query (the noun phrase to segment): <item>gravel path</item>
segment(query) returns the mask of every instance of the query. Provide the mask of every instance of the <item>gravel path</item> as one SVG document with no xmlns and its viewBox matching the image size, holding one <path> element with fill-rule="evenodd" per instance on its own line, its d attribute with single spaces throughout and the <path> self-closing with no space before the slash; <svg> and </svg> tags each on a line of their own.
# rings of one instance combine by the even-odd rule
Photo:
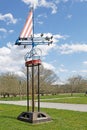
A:
<svg viewBox="0 0 87 130">
<path fill-rule="evenodd" d="M 60 103 L 53 103 L 41 102 L 40 105 L 42 108 L 54 108 L 58 109 L 71 110 L 85 112 L 87 112 L 87 105 L 85 104 L 74 104 Z M 12 104 L 17 105 L 26 106 L 27 105 L 27 101 L 0 101 L 0 104 Z M 35 106 L 37 106 L 37 102 L 36 101 Z M 31 101 L 30 104 L 31 106 Z"/>
</svg>

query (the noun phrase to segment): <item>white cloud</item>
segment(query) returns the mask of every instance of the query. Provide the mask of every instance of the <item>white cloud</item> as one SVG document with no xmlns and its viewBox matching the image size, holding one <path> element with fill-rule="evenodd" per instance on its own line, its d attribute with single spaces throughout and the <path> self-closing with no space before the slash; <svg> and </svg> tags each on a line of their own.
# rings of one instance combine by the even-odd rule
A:
<svg viewBox="0 0 87 130">
<path fill-rule="evenodd" d="M 53 1 L 41 0 L 22 0 L 22 2 L 23 2 L 31 7 L 32 6 L 34 5 L 34 8 L 40 7 L 51 8 L 52 10 L 51 14 L 52 13 L 53 14 L 57 13 L 58 8 L 58 4 L 62 2 L 65 3 L 70 1 L 70 0 L 57 0 Z M 87 0 L 71 0 L 71 2 L 71 3 L 80 2 L 87 2 Z M 70 19 L 72 16 L 73 15 L 69 15 L 66 17 Z"/>
<path fill-rule="evenodd" d="M 55 70 L 55 67 L 51 64 L 44 62 L 41 63 L 43 64 L 44 68 L 52 70 Z"/>
<path fill-rule="evenodd" d="M 72 2 L 87 2 L 87 0 L 72 0 Z M 70 0 L 62 0 L 64 2 L 68 2 Z M 60 0 L 58 0 L 60 1 L 62 1 Z"/>
<path fill-rule="evenodd" d="M 50 51 L 57 46 L 54 45 L 56 44 L 53 44 L 48 46 L 46 45 L 38 45 L 37 48 L 40 48 L 42 53 L 42 56 L 46 56 L 49 52 Z"/>
<path fill-rule="evenodd" d="M 87 73 L 87 70 L 82 70 L 79 72 L 83 73 Z"/>
<path fill-rule="evenodd" d="M 57 0 L 53 1 L 41 0 L 22 0 L 24 3 L 30 6 L 34 5 L 35 8 L 40 7 L 51 8 L 52 10 L 53 15 L 54 14 L 57 13 L 58 4 L 62 2 L 65 3 L 70 1 L 70 0 Z M 71 0 L 71 2 L 71 3 L 80 2 L 87 2 L 87 0 Z M 71 18 L 71 16 L 68 17 Z"/>
<path fill-rule="evenodd" d="M 9 33 L 13 33 L 15 31 L 13 30 L 9 30 Z"/>
<path fill-rule="evenodd" d="M 22 0 L 24 3 L 31 6 L 34 5 L 35 9 L 38 5 L 38 0 Z"/>
<path fill-rule="evenodd" d="M 87 61 L 84 61 L 83 64 L 86 65 L 87 65 Z"/>
<path fill-rule="evenodd" d="M 83 74 L 87 73 L 87 69 L 81 69 L 83 70 L 79 69 L 81 70 L 72 70 L 71 73 L 75 75 L 85 75 Z"/>
<path fill-rule="evenodd" d="M 57 35 L 53 35 L 53 37 L 52 41 L 54 42 L 52 44 L 48 46 L 46 45 L 47 43 L 42 44 L 44 45 L 38 45 L 37 48 L 40 48 L 42 52 L 42 56 L 46 56 L 49 52 L 50 51 L 53 49 L 56 49 L 56 43 L 55 45 L 56 41 L 58 44 L 60 38 L 61 39 L 65 39 L 66 36 L 61 36 L 63 35 L 55 34 Z M 44 33 L 44 34 L 43 38 L 47 37 L 45 36 L 51 37 L 52 35 L 51 33 Z M 35 37 L 40 37 L 41 34 L 39 33 L 40 34 L 35 34 Z M 43 39 L 41 40 L 44 41 Z"/>
<path fill-rule="evenodd" d="M 20 48 L 16 46 L 11 44 L 12 43 L 8 43 L 7 46 L 8 47 L 4 47 L 0 48 L 0 73 L 4 73 L 11 72 L 16 73 L 14 72 L 21 73 L 21 67 L 22 67 L 24 62 L 24 58 L 23 57 L 25 53 L 22 52 L 24 51 L 20 50 Z"/>
<path fill-rule="evenodd" d="M 8 55 L 10 53 L 10 49 L 7 47 L 4 47 L 0 48 L 0 56 L 3 55 L 1 56 L 5 55 Z"/>
<path fill-rule="evenodd" d="M 64 64 L 59 65 L 62 67 L 64 67 Z"/>
<path fill-rule="evenodd" d="M 77 73 L 77 71 L 75 70 L 70 71 L 73 73 Z"/>
<path fill-rule="evenodd" d="M 57 11 L 57 7 L 55 3 L 53 2 L 48 2 L 45 0 L 41 0 L 40 5 L 41 6 L 48 8 L 51 8 L 52 10 L 52 14 L 56 13 Z"/>
<path fill-rule="evenodd" d="M 64 72 L 64 73 L 68 72 L 68 68 L 67 70 L 65 66 L 63 65 L 65 64 L 61 64 L 59 68 L 58 67 L 58 72 Z"/>
<path fill-rule="evenodd" d="M 0 32 L 7 33 L 13 33 L 15 31 L 13 30 L 9 30 L 8 32 L 8 30 L 4 28 L 0 28 Z"/>
<path fill-rule="evenodd" d="M 4 28 L 0 28 L 0 39 L 4 39 L 5 38 L 10 34 L 14 32 L 14 30 L 8 30 Z"/>
<path fill-rule="evenodd" d="M 87 2 L 87 0 L 80 0 L 80 2 Z"/>
<path fill-rule="evenodd" d="M 60 72 L 68 72 L 68 70 L 64 68 L 60 68 L 59 71 Z"/>
<path fill-rule="evenodd" d="M 22 69 L 25 65 L 25 62 L 24 57 L 27 52 L 29 52 L 29 48 L 24 49 L 22 46 L 17 46 L 12 44 L 14 43 L 8 43 L 6 47 L 1 47 L 0 50 L 0 73 L 12 72 L 15 73 L 21 74 L 23 75 Z M 42 56 L 45 55 L 43 56 L 47 55 L 50 50 L 51 49 L 55 46 L 53 45 L 51 46 L 41 45 L 40 49 L 43 49 Z"/>
<path fill-rule="evenodd" d="M 71 13 L 70 15 L 69 13 L 67 16 L 67 19 L 71 19 L 72 17 Z"/>
<path fill-rule="evenodd" d="M 48 18 L 47 17 L 47 16 L 44 12 L 43 14 L 39 14 L 35 20 L 36 25 L 37 23 L 41 25 L 44 23 L 43 20 L 44 19 Z"/>
<path fill-rule="evenodd" d="M 24 3 L 30 6 L 34 5 L 35 8 L 40 7 L 51 8 L 52 9 L 52 13 L 57 13 L 58 8 L 58 4 L 62 2 L 65 3 L 70 1 L 70 0 L 54 0 L 56 1 L 52 0 L 54 1 L 42 0 L 22 0 Z M 87 2 L 87 0 L 71 0 L 71 2 L 71 3 L 80 2 Z M 69 18 L 73 17 L 69 15 Z"/>
<path fill-rule="evenodd" d="M 65 40 L 70 36 L 66 35 L 55 34 L 54 36 L 53 34 L 53 40 L 55 43 L 59 41 L 60 39 Z"/>
<path fill-rule="evenodd" d="M 63 2 L 68 2 L 70 0 L 63 0 Z"/>
<path fill-rule="evenodd" d="M 43 23 L 43 21 L 37 21 L 38 24 L 42 25 Z"/>
<path fill-rule="evenodd" d="M 52 1 L 48 2 L 45 0 L 22 0 L 24 3 L 31 6 L 34 5 L 35 8 L 40 7 L 51 8 L 52 10 L 52 14 L 56 13 L 57 11 L 57 7 L 55 3 L 56 2 L 50 2 Z"/>
<path fill-rule="evenodd" d="M 0 32 L 2 32 L 6 33 L 8 31 L 4 28 L 0 28 Z"/>
<path fill-rule="evenodd" d="M 7 14 L 2 15 L 4 14 L 0 14 L 0 21 L 4 21 L 8 24 L 7 25 L 11 23 L 14 24 L 16 24 L 17 20 L 16 17 L 15 19 L 11 13 L 7 13 Z"/>
<path fill-rule="evenodd" d="M 0 50 L 0 73 L 4 73 L 8 72 L 18 74 L 23 76 L 22 68 L 25 67 L 25 62 L 24 57 L 26 53 L 30 51 L 31 47 L 30 50 L 28 46 L 25 50 L 23 47 L 24 46 L 17 46 L 13 44 L 15 43 L 8 43 L 6 47 L 1 47 Z M 41 49 L 42 53 L 41 59 L 43 55 L 44 57 L 47 55 L 48 55 L 49 52 L 56 47 L 54 43 L 53 44 L 49 46 L 45 45 L 40 45 L 36 46 L 36 47 Z M 44 67 L 48 68 L 49 70 L 49 68 L 53 70 L 55 69 L 52 65 L 47 63 L 43 63 L 44 65 Z M 50 36 L 53 34 L 47 33 L 49 34 L 44 34 L 44 36 Z M 37 37 L 41 35 L 39 34 L 34 35 L 37 36 Z M 59 38 L 62 36 L 57 36 L 57 39 Z M 55 38 L 54 39 L 56 42 L 57 40 L 55 40 Z M 55 37 L 55 35 L 53 36 Z"/>
<path fill-rule="evenodd" d="M 79 44 L 63 44 L 59 46 L 57 46 L 57 50 L 62 54 L 70 54 L 78 52 L 87 52 L 87 44 L 81 44 L 77 43 Z"/>
<path fill-rule="evenodd" d="M 42 17 L 47 18 L 47 16 L 44 12 L 44 14 L 40 14 L 37 16 L 38 18 Z"/>
</svg>

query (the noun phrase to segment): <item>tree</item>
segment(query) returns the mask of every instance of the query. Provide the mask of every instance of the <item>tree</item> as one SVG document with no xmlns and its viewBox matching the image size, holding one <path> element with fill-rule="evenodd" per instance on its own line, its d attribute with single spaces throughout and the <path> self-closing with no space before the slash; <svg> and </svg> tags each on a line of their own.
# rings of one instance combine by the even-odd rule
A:
<svg viewBox="0 0 87 130">
<path fill-rule="evenodd" d="M 52 85 L 54 83 L 58 80 L 58 78 L 54 71 L 46 69 L 42 66 L 40 72 L 40 92 L 43 93 L 52 93 L 52 92 L 54 88 Z"/>
<path fill-rule="evenodd" d="M 13 96 L 20 95 L 20 99 L 22 96 L 23 95 L 25 95 L 27 90 L 26 89 L 26 80 L 15 75 L 10 73 L 6 73 L 8 74 L 4 74 L 0 76 L 0 92 L 4 97 L 7 96 L 8 93 L 8 97 L 10 95 L 15 95 Z M 46 69 L 42 66 L 40 66 L 40 92 L 41 94 L 48 93 L 46 94 L 50 93 L 54 93 L 53 92 L 55 88 L 51 85 L 57 80 L 58 80 L 58 78 L 56 74 L 51 70 Z M 38 78 L 38 71 L 37 67 L 38 66 L 34 67 L 34 83 L 35 93 L 37 93 L 38 89 L 38 82 L 37 84 Z M 31 94 L 32 90 L 32 68 L 29 68 L 29 87 L 30 89 L 29 91 Z M 23 72 L 26 72 L 26 68 L 25 70 L 24 68 Z M 24 73 L 26 74 L 28 73 Z"/>
<path fill-rule="evenodd" d="M 78 92 L 83 92 L 84 91 L 85 83 L 86 83 L 82 76 L 78 75 L 79 76 L 75 76 L 68 79 L 68 83 L 71 89 L 70 88 L 71 92 L 71 95 L 72 97 L 74 92 L 80 93 Z"/>
<path fill-rule="evenodd" d="M 20 94 L 20 86 L 19 79 L 16 75 L 8 73 L 7 74 L 1 75 L 0 78 L 0 92 L 4 97 L 8 95 L 8 96 L 11 95 L 15 96 Z M 23 88 L 22 86 L 21 90 Z"/>
<path fill-rule="evenodd" d="M 56 74 L 54 74 L 56 73 L 51 70 L 45 69 L 41 64 L 40 69 L 40 92 L 41 94 L 48 93 L 52 93 L 52 89 L 53 89 L 52 85 L 56 80 L 57 82 L 58 78 Z M 34 81 L 35 93 L 37 93 L 38 88 L 37 90 L 38 85 L 37 87 L 38 82 L 37 84 L 38 78 L 37 74 L 38 76 L 38 67 L 36 67 L 38 66 L 34 67 Z M 31 91 L 32 87 L 31 89 L 32 83 L 32 68 L 29 68 L 29 77 L 30 89 L 30 93 Z M 25 70 L 24 72 L 26 72 Z"/>
</svg>

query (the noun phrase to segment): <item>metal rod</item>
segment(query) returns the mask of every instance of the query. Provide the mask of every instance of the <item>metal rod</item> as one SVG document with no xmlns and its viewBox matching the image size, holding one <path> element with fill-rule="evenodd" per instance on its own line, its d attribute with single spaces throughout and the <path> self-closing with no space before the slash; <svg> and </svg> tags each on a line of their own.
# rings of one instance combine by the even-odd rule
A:
<svg viewBox="0 0 87 130">
<path fill-rule="evenodd" d="M 32 9 L 33 14 L 33 18 L 32 16 L 33 22 L 33 34 L 32 37 L 33 35 L 33 40 L 32 47 L 34 47 L 34 3 Z"/>
<path fill-rule="evenodd" d="M 27 65 L 27 112 L 29 112 L 29 67 Z"/>
<path fill-rule="evenodd" d="M 34 112 L 34 64 L 32 62 L 32 112 Z M 32 49 L 33 51 L 34 45 L 34 5 L 33 5 L 32 9 L 33 15 L 32 17 L 33 21 L 33 28 L 32 41 Z M 33 56 L 32 59 L 33 61 Z M 34 52 L 32 52 L 32 53 L 33 53 Z"/>
<path fill-rule="evenodd" d="M 32 64 L 32 112 L 34 112 L 34 64 Z"/>
<path fill-rule="evenodd" d="M 40 74 L 39 63 L 38 66 L 38 112 L 40 112 Z"/>
<path fill-rule="evenodd" d="M 47 44 L 51 42 L 43 42 L 35 41 L 33 42 L 37 42 L 33 44 L 35 45 L 39 45 L 37 44 L 42 45 L 44 45 L 42 44 L 49 45 Z M 21 42 L 18 44 L 19 46 L 22 45 L 32 45 L 32 41 L 30 42 L 28 42 L 24 43 L 26 42 Z"/>
</svg>

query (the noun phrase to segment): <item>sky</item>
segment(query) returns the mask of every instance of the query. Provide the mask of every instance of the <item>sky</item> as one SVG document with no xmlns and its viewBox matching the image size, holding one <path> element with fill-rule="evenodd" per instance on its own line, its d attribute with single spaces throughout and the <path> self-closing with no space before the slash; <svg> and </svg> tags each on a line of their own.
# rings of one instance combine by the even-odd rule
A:
<svg viewBox="0 0 87 130">
<path fill-rule="evenodd" d="M 69 78 L 76 75 L 80 75 L 86 77 L 87 77 L 87 0 L 0 0 L 0 74 L 11 72 L 9 73 L 14 73 L 20 76 L 24 76 L 23 69 L 25 66 L 25 62 L 24 57 L 26 53 L 30 51 L 31 47 L 29 46 L 25 49 L 21 46 L 17 46 L 16 47 L 15 42 L 19 36 L 28 15 L 31 5 L 34 4 L 34 30 L 35 36 L 39 36 L 42 32 L 45 36 L 49 36 L 53 35 L 53 44 L 49 46 L 45 45 L 38 46 L 41 50 L 42 54 L 41 55 L 42 64 L 43 64 L 45 68 L 53 70 L 57 75 L 60 79 L 61 82 L 64 82 Z"/>
</svg>

